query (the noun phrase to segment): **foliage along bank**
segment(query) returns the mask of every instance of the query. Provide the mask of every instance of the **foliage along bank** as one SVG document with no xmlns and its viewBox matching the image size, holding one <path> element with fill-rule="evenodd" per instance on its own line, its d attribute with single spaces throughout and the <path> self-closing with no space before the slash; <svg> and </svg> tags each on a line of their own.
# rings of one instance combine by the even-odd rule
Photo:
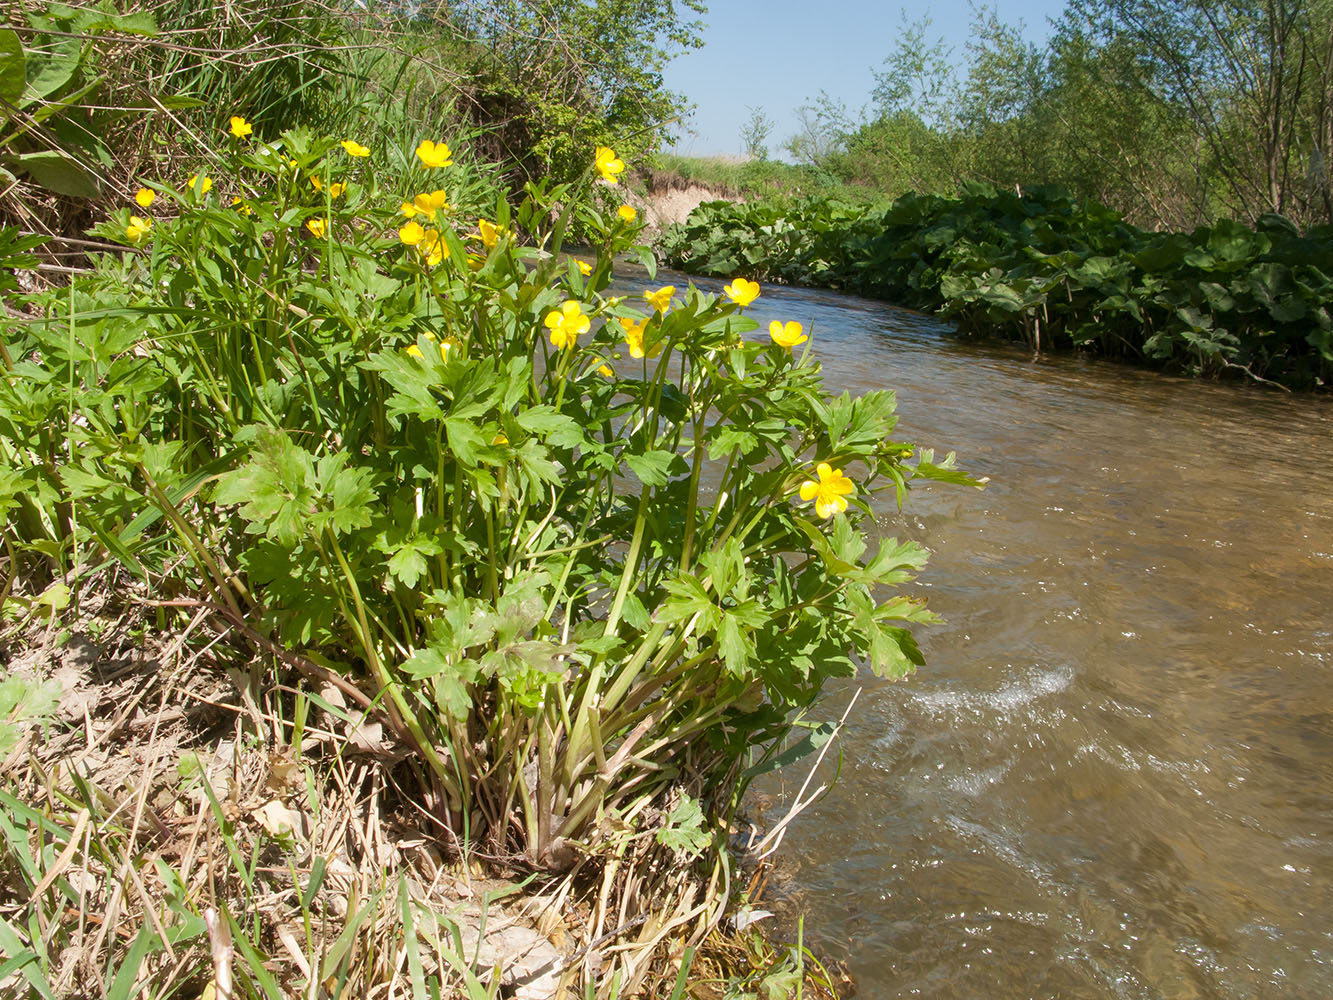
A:
<svg viewBox="0 0 1333 1000">
<path fill-rule="evenodd" d="M 827 199 L 789 205 L 708 203 L 663 237 L 665 262 L 690 273 L 751 278 L 834 288 L 935 312 L 954 321 L 963 335 L 1003 337 L 1041 349 L 1075 349 L 1199 376 L 1242 375 L 1301 389 L 1324 388 L 1333 375 L 1333 225 L 1300 231 L 1282 216 L 1264 215 L 1254 229 L 1226 219 L 1190 232 L 1149 232 L 1131 225 L 1105 206 L 1075 199 L 1053 187 L 1001 192 L 985 184 L 967 184 L 954 196 L 906 194 L 881 214 Z"/>
</svg>

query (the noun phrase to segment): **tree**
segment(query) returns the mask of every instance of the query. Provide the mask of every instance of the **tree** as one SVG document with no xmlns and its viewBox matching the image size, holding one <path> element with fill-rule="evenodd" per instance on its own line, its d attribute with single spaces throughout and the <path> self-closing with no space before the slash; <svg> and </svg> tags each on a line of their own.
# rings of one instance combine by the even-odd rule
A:
<svg viewBox="0 0 1333 1000">
<path fill-rule="evenodd" d="M 767 161 L 769 152 L 766 143 L 775 126 L 775 122 L 768 116 L 762 107 L 746 107 L 751 116 L 741 127 L 740 136 L 744 155 L 751 160 Z"/>
<path fill-rule="evenodd" d="M 819 167 L 841 149 L 852 127 L 845 105 L 835 100 L 823 90 L 810 103 L 798 107 L 795 111 L 799 130 L 787 140 L 786 149 L 797 161 Z"/>
<path fill-rule="evenodd" d="M 570 176 L 585 168 L 590 149 L 609 144 L 624 154 L 637 155 L 656 148 L 685 109 L 684 98 L 665 88 L 661 72 L 677 51 L 702 45 L 700 16 L 708 9 L 701 0 L 439 0 L 438 15 L 450 21 L 468 43 L 478 87 L 470 97 L 480 110 L 479 121 L 488 127 L 501 123 L 492 137 L 506 155 L 526 164 L 526 172 Z"/>
<path fill-rule="evenodd" d="M 1207 151 L 1220 183 L 1224 207 L 1229 213 L 1252 221 L 1265 212 L 1289 214 L 1303 222 L 1331 221 L 1327 175 L 1321 168 L 1333 139 L 1333 4 L 1328 0 L 1072 0 L 1071 8 L 1093 38 L 1104 44 L 1122 36 L 1133 40 L 1144 63 L 1141 84 L 1157 102 L 1186 116 Z"/>
</svg>

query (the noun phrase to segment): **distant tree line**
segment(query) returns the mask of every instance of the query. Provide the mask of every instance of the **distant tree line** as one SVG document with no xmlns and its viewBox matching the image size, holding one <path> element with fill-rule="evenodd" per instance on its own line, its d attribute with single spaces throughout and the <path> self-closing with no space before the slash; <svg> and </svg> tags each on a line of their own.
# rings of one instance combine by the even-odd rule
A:
<svg viewBox="0 0 1333 1000">
<path fill-rule="evenodd" d="M 1000 21 L 993 11 L 977 8 L 970 38 L 960 58 L 930 34 L 929 21 L 906 25 L 878 74 L 868 111 L 856 116 L 823 94 L 799 110 L 800 129 L 786 144 L 795 159 L 820 166 L 846 181 L 874 186 L 888 193 L 953 191 L 963 181 L 982 180 L 1004 188 L 1050 182 L 1114 207 L 1141 226 L 1178 230 L 1226 216 L 1252 223 L 1266 213 L 1280 213 L 1303 227 L 1333 221 L 1328 159 L 1333 146 L 1333 0 L 1071 0 L 1044 47 L 1025 41 L 1018 27 Z"/>
</svg>

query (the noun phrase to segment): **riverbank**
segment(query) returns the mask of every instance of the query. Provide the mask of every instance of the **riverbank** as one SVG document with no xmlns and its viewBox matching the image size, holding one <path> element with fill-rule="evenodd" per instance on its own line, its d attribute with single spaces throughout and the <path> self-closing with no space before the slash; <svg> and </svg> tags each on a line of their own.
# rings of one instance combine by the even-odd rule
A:
<svg viewBox="0 0 1333 1000">
<path fill-rule="evenodd" d="M 302 982 L 319 981 L 331 995 L 366 994 L 378 986 L 423 999 L 427 980 L 447 985 L 445 996 L 558 1000 L 606 977 L 613 954 L 621 971 L 606 996 L 718 997 L 712 984 L 726 984 L 734 996 L 767 983 L 802 980 L 806 997 L 834 998 L 848 983 L 804 951 L 763 937 L 759 927 L 731 930 L 706 911 L 693 921 L 661 908 L 624 920 L 625 896 L 594 850 L 561 879 L 542 878 L 531 866 L 458 855 L 440 841 L 439 820 L 403 782 L 403 747 L 354 687 L 310 662 L 297 713 L 269 679 L 274 666 L 263 657 L 247 659 L 236 641 L 246 630 L 196 602 L 182 627 L 161 632 L 151 626 L 162 610 L 131 588 L 115 595 L 85 588 L 82 614 L 8 638 L 8 674 L 1 692 L 9 722 L 0 729 L 0 819 L 6 832 L 3 854 L 41 877 L 37 898 L 50 886 L 68 901 L 64 912 L 47 912 L 50 958 L 20 946 L 10 903 L 0 907 L 0 926 L 11 933 L 8 957 L 20 963 L 0 976 L 0 990 L 18 990 L 24 981 L 40 995 L 75 996 L 92 975 L 116 984 L 168 980 L 197 996 L 216 997 L 228 981 L 238 996 L 285 998 Z M 671 893 L 630 855 L 618 859 L 619 872 Z M 416 929 L 403 951 L 403 927 Z"/>
<path fill-rule="evenodd" d="M 1302 232 L 1282 216 L 1264 216 L 1254 229 L 1226 220 L 1185 233 L 1151 233 L 1129 225 L 1104 205 L 1076 200 L 1054 187 L 1009 192 L 971 183 L 953 197 L 906 195 L 886 210 L 871 210 L 829 199 L 704 206 L 685 224 L 667 231 L 660 244 L 666 263 L 692 273 L 833 288 L 932 312 L 953 322 L 962 335 L 1017 340 L 1033 351 L 1072 350 L 1202 377 L 1241 378 L 1290 389 L 1323 390 L 1333 381 L 1333 226 L 1317 226 Z"/>
</svg>

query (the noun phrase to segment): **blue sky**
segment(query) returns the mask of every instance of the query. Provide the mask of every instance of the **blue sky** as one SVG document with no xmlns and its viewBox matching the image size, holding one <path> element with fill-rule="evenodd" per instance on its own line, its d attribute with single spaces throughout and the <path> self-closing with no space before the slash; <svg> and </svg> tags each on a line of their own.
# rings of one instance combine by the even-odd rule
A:
<svg viewBox="0 0 1333 1000">
<path fill-rule="evenodd" d="M 697 135 L 683 134 L 675 150 L 688 155 L 740 154 L 740 129 L 750 116 L 747 107 L 761 107 L 777 124 L 768 143 L 773 156 L 796 129 L 794 110 L 824 90 L 854 114 L 869 101 L 875 74 L 892 49 L 905 15 L 913 23 L 928 12 L 933 23 L 929 35 L 943 37 L 961 61 L 973 15 L 968 0 L 910 0 L 902 5 L 859 0 L 710 0 L 704 47 L 675 57 L 664 74 L 669 89 L 683 93 L 698 107 L 688 125 Z M 985 6 L 1009 24 L 1024 22 L 1024 37 L 1039 44 L 1050 35 L 1047 20 L 1063 11 L 1063 0 L 994 0 Z"/>
</svg>

